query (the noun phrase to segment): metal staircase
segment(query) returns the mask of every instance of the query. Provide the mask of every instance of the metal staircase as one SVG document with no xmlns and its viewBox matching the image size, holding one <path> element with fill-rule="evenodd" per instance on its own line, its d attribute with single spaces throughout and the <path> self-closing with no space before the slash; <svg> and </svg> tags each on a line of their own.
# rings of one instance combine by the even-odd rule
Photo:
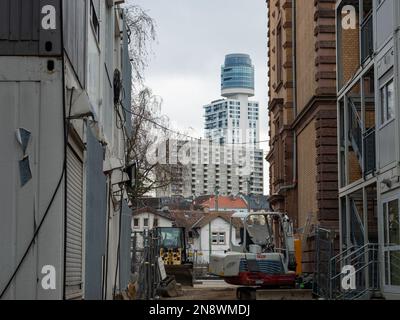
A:
<svg viewBox="0 0 400 320">
<path fill-rule="evenodd" d="M 362 168 L 363 155 L 362 157 L 363 131 L 363 125 L 362 120 L 358 112 L 357 107 L 353 100 L 350 98 L 348 98 L 350 108 L 349 117 L 349 138 L 351 145 L 353 149 L 356 154 Z"/>
<path fill-rule="evenodd" d="M 362 221 L 362 215 L 360 215 L 360 210 L 362 214 L 363 208 L 363 201 L 361 196 L 361 199 L 355 198 L 353 194 L 353 198 L 351 198 L 350 219 L 350 227 L 351 233 L 350 237 L 351 243 L 356 246 L 362 246 L 366 242 L 364 238 L 365 233 L 365 229 L 364 225 Z"/>
<path fill-rule="evenodd" d="M 350 108 L 349 111 L 349 130 L 348 134 L 350 143 L 353 150 L 356 155 L 360 165 L 360 168 L 363 168 L 363 174 L 365 178 L 369 174 L 374 173 L 376 168 L 375 131 L 375 127 L 367 128 L 364 133 L 364 124 L 358 110 L 360 107 L 357 102 L 353 101 L 353 99 L 349 97 L 348 100 Z"/>
<path fill-rule="evenodd" d="M 367 244 L 363 246 L 354 246 L 344 251 L 331 259 L 330 270 L 330 299 L 335 300 L 367 300 L 376 296 L 380 289 L 379 282 L 378 244 Z M 355 271 L 354 275 L 357 288 L 348 290 L 344 290 L 342 286 L 343 275 L 342 272 L 342 268 L 349 265 L 354 267 Z"/>
</svg>

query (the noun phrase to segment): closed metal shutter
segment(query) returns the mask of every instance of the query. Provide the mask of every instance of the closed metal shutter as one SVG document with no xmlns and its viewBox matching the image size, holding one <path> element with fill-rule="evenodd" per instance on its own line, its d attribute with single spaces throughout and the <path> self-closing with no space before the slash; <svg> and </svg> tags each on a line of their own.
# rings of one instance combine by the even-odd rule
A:
<svg viewBox="0 0 400 320">
<path fill-rule="evenodd" d="M 80 299 L 83 295 L 83 264 L 82 260 L 83 254 L 83 234 L 82 220 L 83 214 L 83 163 L 75 153 L 70 146 L 68 147 L 67 154 L 67 214 L 66 247 L 65 291 L 66 299 Z"/>
</svg>

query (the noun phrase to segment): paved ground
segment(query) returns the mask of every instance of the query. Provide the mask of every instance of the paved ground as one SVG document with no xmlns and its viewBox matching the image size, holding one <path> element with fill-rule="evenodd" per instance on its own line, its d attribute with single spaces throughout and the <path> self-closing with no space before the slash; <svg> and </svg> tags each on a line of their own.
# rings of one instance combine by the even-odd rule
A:
<svg viewBox="0 0 400 320">
<path fill-rule="evenodd" d="M 170 299 L 173 300 L 199 300 L 197 301 L 206 300 L 236 300 L 236 287 L 228 284 L 221 280 L 206 280 L 199 284 L 195 284 L 194 287 L 183 287 L 183 296 L 181 297 Z"/>
<path fill-rule="evenodd" d="M 230 285 L 221 280 L 203 280 L 202 283 L 196 284 L 192 287 L 183 287 L 183 296 L 166 300 L 192 300 L 197 301 L 208 300 L 212 300 L 216 301 L 221 300 L 237 300 L 236 295 L 236 286 Z M 262 290 L 257 293 L 257 299 L 262 300 L 312 300 L 312 295 L 311 290 L 292 290 L 278 289 L 276 290 Z"/>
</svg>

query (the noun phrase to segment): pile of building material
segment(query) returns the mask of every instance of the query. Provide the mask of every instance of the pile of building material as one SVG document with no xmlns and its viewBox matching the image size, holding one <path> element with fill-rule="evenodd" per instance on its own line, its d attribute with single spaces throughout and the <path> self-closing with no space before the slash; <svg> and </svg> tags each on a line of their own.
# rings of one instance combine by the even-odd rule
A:
<svg viewBox="0 0 400 320">
<path fill-rule="evenodd" d="M 174 298 L 178 297 L 183 296 L 183 293 L 181 284 L 177 283 L 174 276 L 168 276 L 166 279 L 161 282 L 159 287 L 157 289 L 157 295 L 164 298 Z"/>
</svg>

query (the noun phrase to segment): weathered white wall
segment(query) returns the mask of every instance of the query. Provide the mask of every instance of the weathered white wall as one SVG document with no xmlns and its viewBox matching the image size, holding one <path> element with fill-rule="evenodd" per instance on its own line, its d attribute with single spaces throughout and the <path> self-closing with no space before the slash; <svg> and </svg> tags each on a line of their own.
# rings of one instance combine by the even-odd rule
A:
<svg viewBox="0 0 400 320">
<path fill-rule="evenodd" d="M 141 214 L 134 215 L 132 218 L 132 231 L 142 231 L 145 229 L 152 229 L 154 224 L 154 218 L 158 219 L 158 227 L 172 227 L 172 220 L 170 220 L 164 217 L 150 213 L 139 213 Z M 148 228 L 144 226 L 144 221 L 145 217 L 146 218 L 150 219 L 149 220 Z M 135 227 L 134 224 L 134 219 L 139 219 L 139 227 Z"/>
<path fill-rule="evenodd" d="M 145 230 L 149 230 L 153 229 L 154 221 L 155 218 L 159 219 L 158 220 L 158 227 L 172 227 L 172 225 L 173 221 L 161 216 L 153 214 L 154 213 L 141 213 L 132 217 L 132 221 L 131 226 L 132 232 L 142 232 Z M 142 247 L 143 245 L 143 238 L 139 233 L 137 236 L 137 243 L 138 247 Z M 134 227 L 134 220 L 135 218 L 139 219 L 139 227 Z M 149 219 L 149 222 L 148 227 L 144 227 L 144 221 L 145 217 Z"/>
<path fill-rule="evenodd" d="M 62 79 L 62 65 L 60 60 L 54 59 L 55 69 L 52 73 L 47 70 L 48 58 L 28 57 L 0 57 L 0 148 L 1 152 L 0 163 L 0 219 L 0 291 L 4 288 L 33 237 L 34 230 L 42 218 L 60 179 L 63 167 L 64 145 L 62 101 L 63 94 Z M 64 216 L 64 184 L 62 183 L 35 243 L 28 255 L 4 299 L 61 299 L 63 295 L 63 252 Z M 19 170 L 19 162 L 24 156 L 15 134 L 18 127 L 29 130 L 32 134 L 25 154 L 29 156 L 32 178 L 26 185 L 21 186 Z M 56 290 L 44 290 L 40 284 L 43 276 L 41 270 L 44 265 L 53 265 L 56 271 Z"/>
<path fill-rule="evenodd" d="M 230 234 L 229 235 L 230 228 L 230 224 L 223 219 L 219 217 L 211 221 L 211 230 L 209 223 L 200 229 L 200 234 L 199 238 L 194 238 L 193 250 L 197 250 L 199 252 L 197 260 L 198 263 L 209 263 L 210 249 L 210 244 L 211 234 L 214 232 L 225 232 L 225 245 L 215 245 L 211 244 L 211 254 L 216 253 L 223 253 L 230 248 L 229 240 Z M 233 241 L 236 245 L 237 242 L 236 235 L 236 228 L 232 226 L 232 233 Z"/>
</svg>

